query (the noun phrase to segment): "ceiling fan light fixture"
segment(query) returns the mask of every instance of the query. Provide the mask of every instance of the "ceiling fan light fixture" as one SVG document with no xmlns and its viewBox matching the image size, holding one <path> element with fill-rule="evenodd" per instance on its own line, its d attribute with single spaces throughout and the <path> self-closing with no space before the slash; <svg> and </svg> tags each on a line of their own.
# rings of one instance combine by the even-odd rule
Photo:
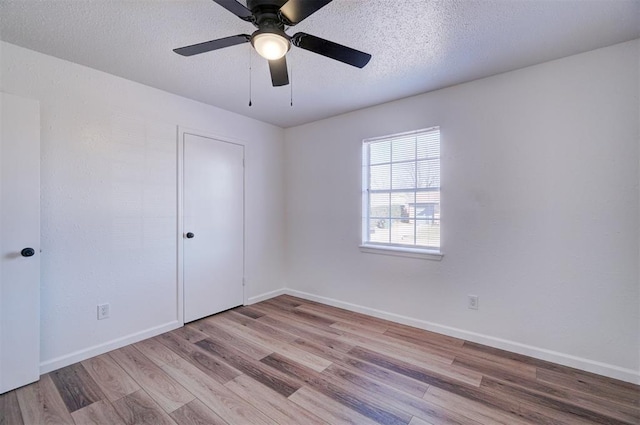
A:
<svg viewBox="0 0 640 425">
<path fill-rule="evenodd" d="M 263 57 L 268 60 L 276 60 L 282 58 L 287 53 L 290 48 L 290 43 L 288 38 L 276 32 L 265 32 L 258 30 L 252 37 L 251 42 L 257 52 Z"/>
</svg>

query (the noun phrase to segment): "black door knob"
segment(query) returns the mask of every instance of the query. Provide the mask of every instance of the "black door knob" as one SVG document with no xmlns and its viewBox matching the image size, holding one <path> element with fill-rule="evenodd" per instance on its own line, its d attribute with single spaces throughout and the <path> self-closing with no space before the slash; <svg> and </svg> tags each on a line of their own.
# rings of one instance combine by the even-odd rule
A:
<svg viewBox="0 0 640 425">
<path fill-rule="evenodd" d="M 195 233 L 189 232 L 187 234 L 186 232 L 186 237 L 190 239 L 190 238 L 194 238 L 195 235 L 193 234 Z"/>
<path fill-rule="evenodd" d="M 21 255 L 24 257 L 30 257 L 34 255 L 35 254 L 35 250 L 32 248 L 24 248 L 23 250 L 22 248 Z"/>
</svg>

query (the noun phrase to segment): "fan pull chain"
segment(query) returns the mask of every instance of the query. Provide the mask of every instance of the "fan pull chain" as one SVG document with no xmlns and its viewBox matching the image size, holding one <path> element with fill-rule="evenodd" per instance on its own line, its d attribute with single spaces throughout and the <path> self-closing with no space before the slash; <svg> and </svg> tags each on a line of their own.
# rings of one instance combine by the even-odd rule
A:
<svg viewBox="0 0 640 425">
<path fill-rule="evenodd" d="M 289 70 L 290 78 L 290 105 L 292 108 L 293 104 L 293 67 L 292 62 L 291 60 L 290 71 Z"/>
<path fill-rule="evenodd" d="M 249 48 L 249 105 L 250 108 L 252 105 L 252 50 L 250 45 Z"/>
</svg>

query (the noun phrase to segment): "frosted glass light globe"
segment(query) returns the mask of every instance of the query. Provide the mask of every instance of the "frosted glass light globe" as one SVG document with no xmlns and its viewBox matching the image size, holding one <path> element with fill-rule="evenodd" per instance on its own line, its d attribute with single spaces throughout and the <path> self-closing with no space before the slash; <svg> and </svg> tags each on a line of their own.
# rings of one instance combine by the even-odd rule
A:
<svg viewBox="0 0 640 425">
<path fill-rule="evenodd" d="M 254 36 L 252 40 L 252 43 L 257 52 L 263 57 L 268 60 L 276 60 L 281 58 L 286 54 L 290 47 L 289 41 L 285 38 L 277 34 L 271 33 L 261 33 Z"/>
</svg>

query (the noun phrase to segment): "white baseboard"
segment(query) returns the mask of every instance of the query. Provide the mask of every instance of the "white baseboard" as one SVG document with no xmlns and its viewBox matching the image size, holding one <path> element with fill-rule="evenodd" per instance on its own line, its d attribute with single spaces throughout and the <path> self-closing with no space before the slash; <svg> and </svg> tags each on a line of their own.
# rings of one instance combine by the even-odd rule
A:
<svg viewBox="0 0 640 425">
<path fill-rule="evenodd" d="M 640 385 L 640 371 L 625 368 L 550 350 L 473 332 L 396 314 L 338 300 L 291 289 L 282 289 L 273 293 L 286 294 L 348 310 L 357 312 L 418 328 L 423 329 L 520 354 L 590 372 L 616 379 Z"/>
<path fill-rule="evenodd" d="M 247 300 L 247 305 L 255 304 L 256 303 L 288 293 L 286 289 L 282 288 L 280 289 L 261 294 L 253 297 L 249 297 Z"/>
<path fill-rule="evenodd" d="M 640 372 L 588 359 L 507 340 L 426 321 L 363 306 L 292 289 L 283 288 L 248 298 L 248 305 L 286 294 L 391 321 L 493 347 L 590 372 L 631 383 L 640 385 Z M 40 364 L 40 373 L 44 374 L 103 353 L 176 329 L 182 326 L 180 322 L 175 321 L 149 329 L 46 361 Z"/>
<path fill-rule="evenodd" d="M 142 331 L 100 344 L 43 362 L 40 365 L 40 374 L 44 374 L 87 359 L 140 341 L 181 327 L 183 324 L 177 321 L 173 321 L 168 323 Z"/>
</svg>

